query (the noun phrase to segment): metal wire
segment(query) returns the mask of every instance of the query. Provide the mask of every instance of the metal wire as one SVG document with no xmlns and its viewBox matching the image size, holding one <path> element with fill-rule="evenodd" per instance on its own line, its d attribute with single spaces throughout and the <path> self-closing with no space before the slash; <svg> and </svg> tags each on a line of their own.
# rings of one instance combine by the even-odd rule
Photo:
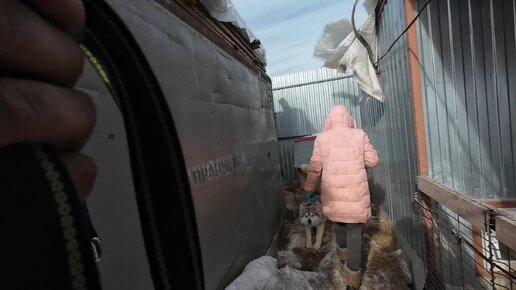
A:
<svg viewBox="0 0 516 290">
<path fill-rule="evenodd" d="M 426 206 L 420 196 L 416 194 L 414 200 L 415 207 L 419 213 L 421 224 L 431 219 L 435 244 L 435 259 L 427 259 L 428 275 L 426 283 L 426 289 L 444 289 L 448 284 L 468 289 L 513 289 L 513 284 L 516 284 L 516 268 L 512 268 L 511 260 L 515 252 L 508 248 L 498 250 L 506 255 L 507 262 L 497 260 L 496 253 L 495 238 L 493 230 L 495 230 L 494 219 L 495 213 L 491 210 L 485 212 L 485 236 L 481 234 L 476 241 L 473 236 L 478 233 L 459 216 L 434 200 L 430 206 Z M 508 285 L 500 284 L 507 281 Z"/>
<path fill-rule="evenodd" d="M 352 16 L 351 23 L 352 21 L 352 26 L 355 36 L 361 43 L 366 49 L 371 63 L 377 74 L 378 74 L 377 65 L 377 61 L 376 63 L 374 62 L 372 50 L 369 44 L 362 36 L 357 29 L 355 23 L 355 15 L 356 7 L 360 0 L 356 0 L 353 7 L 352 12 Z"/>
<path fill-rule="evenodd" d="M 418 13 L 401 34 L 396 38 L 385 53 L 380 57 L 376 63 L 374 63 L 374 67 L 376 68 L 381 60 L 390 52 L 395 45 L 401 38 L 410 28 L 420 16 L 425 9 L 433 0 L 428 0 L 422 7 L 419 11 Z"/>
</svg>

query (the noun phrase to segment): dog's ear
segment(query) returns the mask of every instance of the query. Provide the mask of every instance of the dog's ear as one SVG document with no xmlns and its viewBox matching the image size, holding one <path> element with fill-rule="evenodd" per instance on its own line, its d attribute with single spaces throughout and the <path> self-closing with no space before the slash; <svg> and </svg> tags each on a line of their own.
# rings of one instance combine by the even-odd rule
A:
<svg viewBox="0 0 516 290">
<path fill-rule="evenodd" d="M 305 214 L 307 210 L 307 209 L 304 203 L 302 203 L 299 208 L 299 217 L 303 217 Z"/>
<path fill-rule="evenodd" d="M 317 205 L 316 210 L 319 216 L 323 216 L 324 215 L 323 211 L 322 206 L 318 206 Z"/>
<path fill-rule="evenodd" d="M 309 164 L 302 164 L 300 168 L 301 170 L 304 174 L 308 174 L 308 173 L 310 166 Z"/>
</svg>

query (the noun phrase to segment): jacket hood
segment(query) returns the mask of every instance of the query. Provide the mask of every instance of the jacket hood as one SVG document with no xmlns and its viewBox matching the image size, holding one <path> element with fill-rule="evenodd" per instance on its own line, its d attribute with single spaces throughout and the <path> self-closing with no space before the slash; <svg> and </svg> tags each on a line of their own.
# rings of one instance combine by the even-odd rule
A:
<svg viewBox="0 0 516 290">
<path fill-rule="evenodd" d="M 327 131 L 334 128 L 339 127 L 356 128 L 356 124 L 354 120 L 345 106 L 341 105 L 337 105 L 332 107 L 325 122 L 323 129 L 323 132 Z"/>
</svg>

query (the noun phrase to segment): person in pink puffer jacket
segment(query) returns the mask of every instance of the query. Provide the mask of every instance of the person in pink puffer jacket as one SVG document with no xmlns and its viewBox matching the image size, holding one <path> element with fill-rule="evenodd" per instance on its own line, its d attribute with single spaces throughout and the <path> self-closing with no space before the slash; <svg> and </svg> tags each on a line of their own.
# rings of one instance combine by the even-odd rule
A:
<svg viewBox="0 0 516 290">
<path fill-rule="evenodd" d="M 370 197 L 366 171 L 366 167 L 373 167 L 377 165 L 379 160 L 376 150 L 372 146 L 366 133 L 361 129 L 356 128 L 356 124 L 345 106 L 337 105 L 331 109 L 323 128 L 323 132 L 316 138 L 304 190 L 310 195 L 315 189 L 321 177 L 321 200 L 323 211 L 327 218 L 336 223 L 336 235 L 339 246 L 338 253 L 341 261 L 345 262 L 345 273 L 348 289 L 358 289 L 361 283 L 360 267 L 363 224 L 371 217 Z"/>
</svg>

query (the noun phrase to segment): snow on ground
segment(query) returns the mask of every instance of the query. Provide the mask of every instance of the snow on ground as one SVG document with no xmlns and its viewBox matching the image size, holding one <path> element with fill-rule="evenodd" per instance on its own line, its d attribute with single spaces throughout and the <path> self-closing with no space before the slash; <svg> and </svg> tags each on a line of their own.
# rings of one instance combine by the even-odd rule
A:
<svg viewBox="0 0 516 290">
<path fill-rule="evenodd" d="M 247 265 L 243 272 L 226 290 L 257 289 L 277 290 L 298 289 L 316 290 L 318 288 L 313 288 L 314 282 L 318 280 L 319 274 L 312 272 L 307 272 L 294 269 L 289 266 L 278 269 L 276 257 L 264 256 L 253 261 Z"/>
</svg>

